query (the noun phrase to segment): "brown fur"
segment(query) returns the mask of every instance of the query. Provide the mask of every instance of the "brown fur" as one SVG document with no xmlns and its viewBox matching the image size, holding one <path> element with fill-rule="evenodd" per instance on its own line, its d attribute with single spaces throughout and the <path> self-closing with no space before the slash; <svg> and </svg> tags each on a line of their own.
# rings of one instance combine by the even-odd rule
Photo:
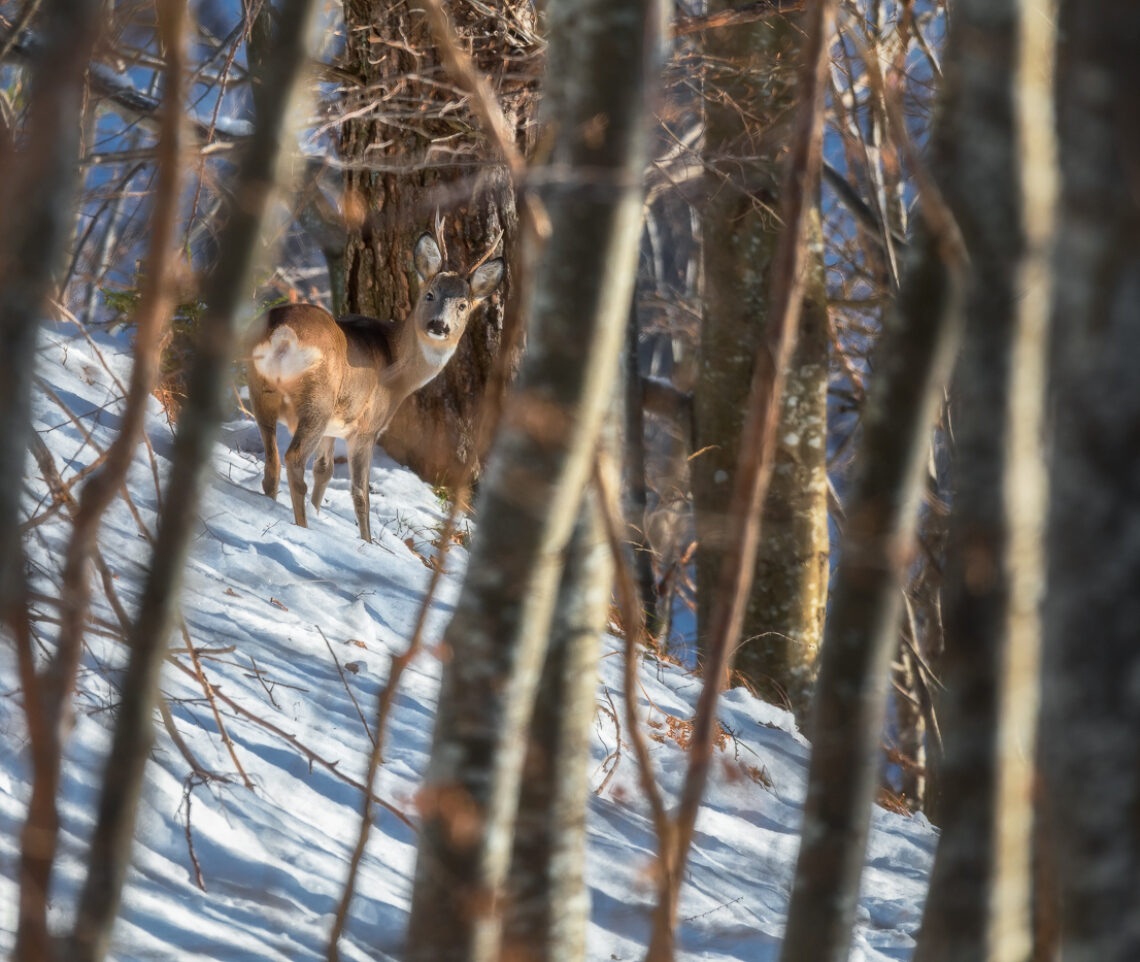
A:
<svg viewBox="0 0 1140 962">
<path fill-rule="evenodd" d="M 368 479 L 373 446 L 405 398 L 440 373 L 455 349 L 477 304 L 497 287 L 503 273 L 500 259 L 476 269 L 470 278 L 439 270 L 441 258 L 430 235 L 424 235 L 417 244 L 415 261 L 424 285 L 413 313 L 399 324 L 353 314 L 336 321 L 326 310 L 312 305 L 291 305 L 274 308 L 253 325 L 247 338 L 245 355 L 253 411 L 263 437 L 266 461 L 262 490 L 275 499 L 280 481 L 280 457 L 276 440 L 276 423 L 283 420 L 294 434 L 284 457 L 296 523 L 306 527 L 304 466 L 315 452 L 312 504 L 318 509 L 333 471 L 333 449 L 336 436 L 344 437 L 348 446 L 352 495 L 361 537 L 370 540 Z M 270 378 L 258 366 L 273 372 L 279 369 L 273 349 L 288 360 L 286 375 Z M 290 330 L 273 341 L 274 334 L 284 327 Z"/>
</svg>

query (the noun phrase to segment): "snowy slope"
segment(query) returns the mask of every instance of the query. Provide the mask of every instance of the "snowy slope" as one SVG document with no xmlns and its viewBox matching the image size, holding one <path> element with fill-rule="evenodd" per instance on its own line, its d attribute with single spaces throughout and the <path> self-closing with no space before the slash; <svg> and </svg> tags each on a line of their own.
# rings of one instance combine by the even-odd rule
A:
<svg viewBox="0 0 1140 962">
<path fill-rule="evenodd" d="M 405 646 L 430 574 L 418 555 L 431 556 L 444 508 L 425 484 L 378 453 L 372 476 L 375 545 L 357 539 L 345 466 L 339 464 L 323 510 L 306 531 L 293 525 L 285 485 L 276 504 L 261 495 L 260 441 L 251 421 L 227 425 L 186 575 L 182 612 L 208 679 L 222 694 L 281 731 L 276 733 L 222 705 L 222 719 L 253 789 L 244 786 L 197 681 L 169 665 L 162 684 L 182 738 L 207 769 L 226 776 L 205 785 L 187 778 L 191 768 L 160 725 L 138 823 L 135 858 L 111 955 L 116 959 L 320 960 L 357 831 L 360 791 L 341 777 L 360 782 L 370 742 L 350 692 L 372 728 L 376 693 L 387 675 L 389 658 Z M 807 748 L 785 713 L 737 690 L 724 698 L 721 719 L 729 734 L 702 812 L 681 908 L 684 959 L 775 961 L 789 895 L 806 774 Z M 607 757 L 615 773 L 590 801 L 588 873 L 592 899 L 591 959 L 641 959 L 651 900 L 652 827 L 628 749 L 614 760 L 615 727 L 604 710 L 595 721 L 593 785 L 602 785 Z M 34 420 L 66 481 L 114 437 L 120 391 L 109 371 L 125 381 L 130 369 L 126 345 L 101 341 L 97 350 L 69 329 L 53 328 L 45 338 L 40 375 L 56 396 L 37 390 Z M 61 849 L 51 912 L 57 931 L 67 927 L 79 884 L 124 651 L 100 626 L 116 618 L 97 588 L 96 623 L 84 661 L 64 776 Z M 853 960 L 906 959 L 911 953 L 935 837 L 925 821 L 876 810 Z M 400 958 L 414 865 L 415 833 L 395 815 L 381 810 L 367 851 L 341 953 L 348 960 Z M 23 720 L 11 647 L 0 646 L 0 930 L 0 953 L 10 950 L 15 926 L 17 842 L 28 791 Z M 440 668 L 428 645 L 402 682 L 375 791 L 413 820 L 418 776 L 425 768 Z M 642 705 L 660 782 L 674 798 L 687 762 L 676 720 L 690 718 L 700 681 L 677 667 L 648 663 L 641 668 Z M 118 593 L 131 610 L 148 563 L 149 547 L 128 507 L 120 499 L 105 518 L 100 541 Z M 41 636 L 50 638 L 66 524 L 61 512 L 32 528 L 29 540 Z M 128 484 L 142 521 L 153 528 L 157 497 L 149 456 L 140 448 Z M 456 547 L 429 624 L 428 641 L 438 638 L 452 609 L 465 552 Z M 619 641 L 606 639 L 597 700 L 621 713 Z M 160 473 L 167 467 L 172 436 L 156 403 L 149 432 Z M 30 474 L 29 514 L 38 515 L 51 501 L 34 465 Z M 189 667 L 183 640 L 172 639 L 176 660 Z M 200 868 L 204 890 L 196 885 L 188 837 Z M 334 768 L 312 760 L 285 734 Z"/>
</svg>

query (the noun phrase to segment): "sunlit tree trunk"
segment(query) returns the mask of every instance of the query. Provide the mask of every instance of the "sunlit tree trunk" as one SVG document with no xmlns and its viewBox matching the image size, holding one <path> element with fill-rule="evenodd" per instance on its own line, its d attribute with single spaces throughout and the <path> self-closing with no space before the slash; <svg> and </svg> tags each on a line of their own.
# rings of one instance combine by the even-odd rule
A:
<svg viewBox="0 0 1140 962">
<path fill-rule="evenodd" d="M 526 359 L 504 415 L 477 504 L 479 524 L 455 614 L 444 636 L 446 658 L 430 762 L 421 796 L 422 820 L 407 955 L 413 962 L 490 961 L 500 958 L 501 900 L 509 865 L 526 740 L 565 555 L 617 379 L 624 326 L 634 278 L 641 214 L 642 176 L 647 157 L 648 82 L 659 36 L 655 0 L 565 0 L 550 4 L 552 70 L 547 83 L 556 90 L 557 114 L 552 117 L 551 185 L 543 197 L 552 232 L 536 267 Z"/>
<path fill-rule="evenodd" d="M 793 115 L 802 32 L 793 20 L 777 17 L 757 23 L 708 32 L 703 47 L 711 69 L 706 84 L 706 129 L 707 195 L 702 205 L 705 315 L 702 322 L 698 380 L 694 390 L 696 451 L 692 472 L 698 543 L 698 623 L 708 626 L 726 532 L 725 509 L 732 489 L 755 352 L 767 326 L 771 268 L 782 226 L 776 216 L 787 127 Z M 812 230 L 809 276 L 797 347 L 787 372 L 774 469 L 765 507 L 754 582 L 734 666 L 767 699 L 803 710 L 814 678 L 816 656 L 822 635 L 828 573 L 826 450 L 826 397 L 829 341 L 818 218 Z"/>
<path fill-rule="evenodd" d="M 1140 382 L 1135 361 L 1140 354 L 1140 144 L 1134 119 L 1140 111 L 1140 62 L 1135 55 L 1140 29 L 1140 6 L 1130 0 L 1117 0 L 1091 5 L 1066 0 L 1060 21 L 1058 104 L 1062 182 L 1057 248 L 1052 363 L 1054 434 L 1051 447 L 1047 593 L 1044 610 L 1046 682 L 1041 756 L 1045 761 L 1050 815 L 1047 827 L 1056 849 L 1056 873 L 1061 892 L 1061 957 L 1067 962 L 1119 962 L 1140 957 L 1140 738 L 1140 645 L 1136 642 L 1140 614 L 1140 528 L 1138 517 L 1140 466 Z"/>
<path fill-rule="evenodd" d="M 505 306 L 510 300 L 518 251 L 518 223 L 514 193 L 504 168 L 494 158 L 469 110 L 441 111 L 461 98 L 442 65 L 424 13 L 411 4 L 345 0 L 346 59 L 361 85 L 349 87 L 342 106 L 351 114 L 342 126 L 340 150 L 346 166 L 344 208 L 350 231 L 344 262 L 344 293 L 347 312 L 401 320 L 409 313 L 418 289 L 409 254 L 419 233 L 433 228 L 437 211 L 444 219 L 444 244 L 451 269 L 465 270 L 500 237 L 509 265 L 501 295 L 484 305 L 443 374 L 405 402 L 381 442 L 387 451 L 427 479 L 458 483 L 465 465 L 478 461 L 477 413 L 501 343 Z M 519 68 L 509 76 L 520 77 L 537 54 L 533 8 L 514 0 L 495 0 L 484 13 L 467 4 L 448 5 L 461 37 L 469 39 L 476 66 L 499 83 L 500 102 L 524 146 L 534 96 L 527 79 L 502 80 L 504 60 L 512 57 Z"/>
<path fill-rule="evenodd" d="M 1043 436 L 1055 168 L 1052 109 L 1053 4 L 1046 0 L 961 0 L 956 9 L 947 61 L 948 104 L 940 136 L 944 189 L 962 230 L 971 261 L 964 344 L 951 401 L 955 463 L 944 594 L 945 647 L 941 712 L 945 751 L 942 769 L 941 836 L 916 959 L 925 962 L 1022 961 L 1031 951 L 1032 782 L 1039 683 L 1039 603 L 1044 579 L 1042 545 L 1045 503 Z"/>
<path fill-rule="evenodd" d="M 811 726 L 813 744 L 801 842 L 781 962 L 843 962 L 847 957 L 874 795 L 878 783 L 888 675 L 897 637 L 903 564 L 913 537 L 929 431 L 957 347 L 961 257 L 946 219 L 928 210 L 929 225 L 916 243 L 897 304 L 887 313 L 875 356 L 876 377 L 869 387 L 860 452 L 848 501 L 847 517 L 826 630 Z"/>
<path fill-rule="evenodd" d="M 586 807 L 589 791 L 590 734 L 595 707 L 599 640 L 606 623 L 613 572 L 609 548 L 595 501 L 595 493 L 587 493 L 569 546 L 550 631 L 550 640 L 529 728 L 509 878 L 504 927 L 503 956 L 536 962 L 584 959 L 589 897 L 584 881 Z"/>
</svg>

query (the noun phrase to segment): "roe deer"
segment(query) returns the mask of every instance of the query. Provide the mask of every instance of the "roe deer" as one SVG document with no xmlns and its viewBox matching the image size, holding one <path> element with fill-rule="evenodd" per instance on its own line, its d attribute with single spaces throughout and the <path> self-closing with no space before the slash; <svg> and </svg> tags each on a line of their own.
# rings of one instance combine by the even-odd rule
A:
<svg viewBox="0 0 1140 962">
<path fill-rule="evenodd" d="M 405 398 L 437 376 L 452 357 L 475 307 L 499 286 L 505 270 L 501 257 L 480 264 L 466 276 L 444 270 L 441 249 L 431 234 L 423 234 L 416 243 L 413 261 L 421 282 L 421 293 L 409 317 L 400 324 L 352 314 L 336 320 L 326 310 L 309 304 L 275 307 L 255 323 L 248 336 L 246 354 L 251 403 L 265 446 L 264 492 L 276 499 L 280 476 L 280 460 L 276 438 L 276 422 L 283 421 L 294 434 L 284 457 L 296 524 L 306 527 L 304 470 L 310 456 L 315 452 L 312 504 L 318 511 L 333 470 L 333 447 L 337 436 L 347 441 L 353 502 L 361 538 L 370 542 L 369 476 L 374 444 Z"/>
</svg>

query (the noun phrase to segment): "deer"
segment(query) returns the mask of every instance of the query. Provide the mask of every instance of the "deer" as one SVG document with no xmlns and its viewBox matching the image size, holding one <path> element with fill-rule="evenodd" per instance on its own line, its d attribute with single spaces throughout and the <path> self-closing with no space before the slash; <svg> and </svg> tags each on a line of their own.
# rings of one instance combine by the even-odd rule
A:
<svg viewBox="0 0 1140 962">
<path fill-rule="evenodd" d="M 265 447 L 264 493 L 276 501 L 280 477 L 280 460 L 275 427 L 280 420 L 293 434 L 284 458 L 295 523 L 307 528 L 305 467 L 314 452 L 312 506 L 319 512 L 325 490 L 332 476 L 335 438 L 343 438 L 347 445 L 352 499 L 361 539 L 371 543 L 369 481 L 374 446 L 405 399 L 438 376 L 452 358 L 476 308 L 499 287 L 505 272 L 504 259 L 483 257 L 466 275 L 445 269 L 440 245 L 430 232 L 422 234 L 414 246 L 413 263 L 421 284 L 418 298 L 409 316 L 402 323 L 358 315 L 336 317 L 311 303 L 277 306 L 255 321 L 246 339 L 247 370 L 251 404 Z"/>
</svg>

